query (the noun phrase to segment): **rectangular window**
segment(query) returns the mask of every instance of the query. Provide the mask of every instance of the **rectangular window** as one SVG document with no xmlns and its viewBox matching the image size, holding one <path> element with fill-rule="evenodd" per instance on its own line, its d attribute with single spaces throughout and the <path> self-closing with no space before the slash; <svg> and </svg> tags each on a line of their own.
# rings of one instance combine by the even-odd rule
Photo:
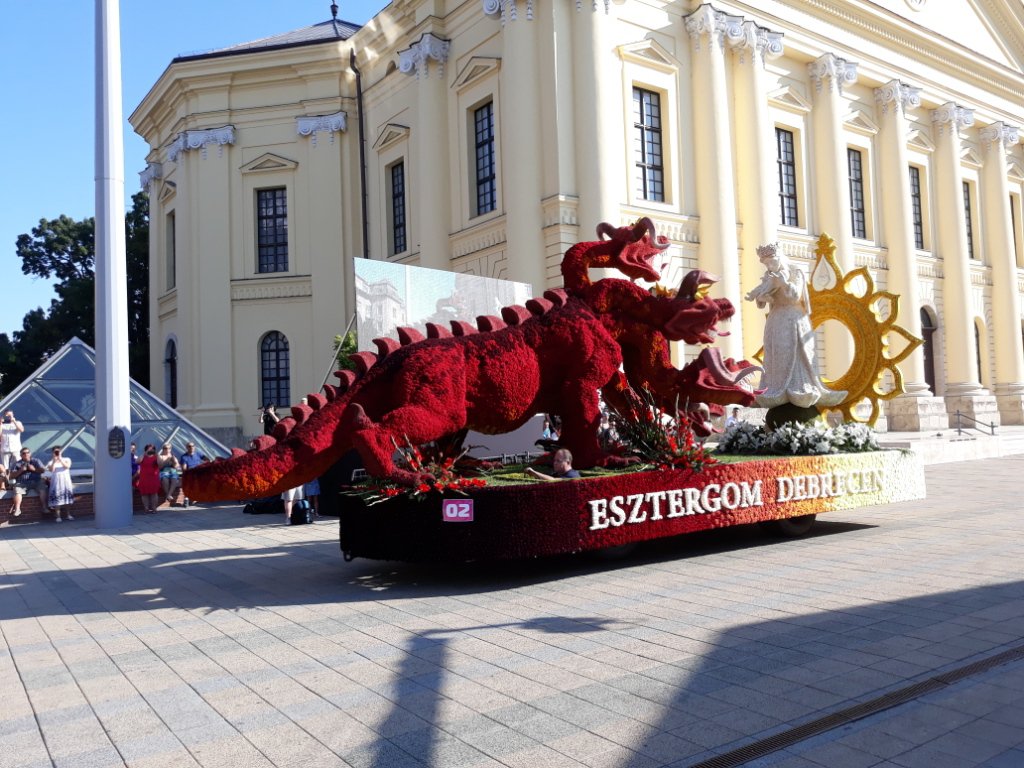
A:
<svg viewBox="0 0 1024 768">
<path fill-rule="evenodd" d="M 176 213 L 173 210 L 166 215 L 166 288 L 168 291 L 174 288 L 176 284 Z"/>
<path fill-rule="evenodd" d="M 1022 247 L 1019 229 L 1020 225 L 1020 199 L 1018 195 L 1011 193 L 1009 199 L 1015 259 L 1015 263 L 1019 269 L 1024 264 L 1022 261 Z"/>
<path fill-rule="evenodd" d="M 277 188 L 256 190 L 257 215 L 256 220 L 257 234 L 258 273 L 284 272 L 288 270 L 288 230 L 286 188 Z"/>
<path fill-rule="evenodd" d="M 474 111 L 475 156 L 476 216 L 496 210 L 496 166 L 494 120 L 493 102 L 488 102 Z"/>
<path fill-rule="evenodd" d="M 972 203 L 970 182 L 963 182 L 964 213 L 967 238 L 967 247 L 969 259 L 976 259 L 973 238 Z"/>
<path fill-rule="evenodd" d="M 795 227 L 799 225 L 798 219 L 795 145 L 793 132 L 780 128 L 776 129 L 778 176 L 780 211 L 780 221 L 782 225 Z"/>
<path fill-rule="evenodd" d="M 851 212 L 851 232 L 854 237 L 863 239 L 867 237 L 866 228 L 863 165 L 862 152 L 848 147 L 847 153 L 848 157 L 848 169 Z"/>
<path fill-rule="evenodd" d="M 914 234 L 915 248 L 922 250 L 925 248 L 924 233 L 922 195 L 920 173 L 920 169 L 914 166 L 909 166 L 911 202 L 912 206 L 912 219 Z"/>
<path fill-rule="evenodd" d="M 398 162 L 391 166 L 390 178 L 391 190 L 391 255 L 399 254 L 407 250 L 405 185 L 404 162 Z"/>
<path fill-rule="evenodd" d="M 636 194 L 639 199 L 661 202 L 665 201 L 660 94 L 639 88 L 633 88 L 634 152 L 636 175 Z"/>
</svg>

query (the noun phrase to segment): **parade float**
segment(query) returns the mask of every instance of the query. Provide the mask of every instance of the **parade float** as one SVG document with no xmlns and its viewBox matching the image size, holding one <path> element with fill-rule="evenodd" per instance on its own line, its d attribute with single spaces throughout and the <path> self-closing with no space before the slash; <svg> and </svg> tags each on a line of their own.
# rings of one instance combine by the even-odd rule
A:
<svg viewBox="0 0 1024 768">
<path fill-rule="evenodd" d="M 563 287 L 491 316 L 397 330 L 398 339 L 375 338 L 376 351 L 352 354 L 356 370 L 338 370 L 338 383 L 310 395 L 246 452 L 236 449 L 231 458 L 196 468 L 185 476 L 185 493 L 194 500 L 250 499 L 277 494 L 322 475 L 354 450 L 369 477 L 341 506 L 340 537 L 344 556 L 410 560 L 511 559 L 602 549 L 705 529 L 760 522 L 790 536 L 805 533 L 820 512 L 924 497 L 923 471 L 913 454 L 896 451 L 837 453 L 819 417 L 828 411 L 844 421 L 874 423 L 880 402 L 903 391 L 898 365 L 920 342 L 895 324 L 899 297 L 875 289 L 865 269 L 842 274 L 830 239 L 822 235 L 810 281 L 772 245 L 759 250 L 766 277 L 746 298 L 769 308 L 764 347 L 753 362 L 724 359 L 713 344 L 735 309 L 729 300 L 708 295 L 718 278 L 698 269 L 686 274 L 677 289 L 662 288 L 656 263 L 669 245 L 646 217 L 627 227 L 598 226 L 598 240 L 570 247 L 562 262 Z M 553 482 L 533 481 L 520 471 L 470 459 L 462 443 L 467 430 L 498 435 L 522 426 L 538 412 L 560 417 L 560 436 L 547 449 L 567 448 L 583 478 Z M 699 441 L 711 431 L 708 415 L 730 405 L 768 407 L 768 422 L 804 422 L 821 456 L 713 456 Z M 829 383 L 819 377 L 814 360 L 813 329 L 828 319 L 844 323 L 855 340 L 854 362 L 844 377 Z M 670 360 L 671 341 L 703 347 L 692 361 L 677 369 Z M 617 416 L 621 441 L 599 440 L 603 408 Z M 590 279 L 593 268 L 618 271 L 627 278 Z M 906 340 L 898 354 L 889 354 L 889 334 Z M 744 436 L 726 434 L 723 443 L 742 443 Z M 625 440 L 633 429 L 644 439 Z M 656 283 L 647 290 L 634 280 Z"/>
</svg>

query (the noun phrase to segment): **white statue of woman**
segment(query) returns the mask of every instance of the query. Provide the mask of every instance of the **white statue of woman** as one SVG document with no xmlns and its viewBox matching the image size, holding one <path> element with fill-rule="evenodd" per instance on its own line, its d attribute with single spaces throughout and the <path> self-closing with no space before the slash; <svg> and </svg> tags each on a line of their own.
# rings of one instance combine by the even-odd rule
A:
<svg viewBox="0 0 1024 768">
<path fill-rule="evenodd" d="M 758 406 L 770 408 L 789 403 L 800 408 L 837 406 L 846 398 L 847 392 L 830 389 L 821 382 L 815 358 L 815 336 L 810 323 L 810 302 L 804 273 L 789 262 L 776 243 L 757 247 L 758 258 L 767 270 L 760 284 L 746 295 L 745 299 L 755 301 L 759 308 L 769 307 L 764 334 L 764 368 L 759 389 L 765 390 L 755 398 Z"/>
</svg>

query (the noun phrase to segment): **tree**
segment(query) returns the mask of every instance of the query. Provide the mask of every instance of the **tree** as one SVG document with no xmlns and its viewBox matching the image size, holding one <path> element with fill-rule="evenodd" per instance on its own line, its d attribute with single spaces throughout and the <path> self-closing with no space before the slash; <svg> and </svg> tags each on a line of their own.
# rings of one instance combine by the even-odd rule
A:
<svg viewBox="0 0 1024 768">
<path fill-rule="evenodd" d="M 75 336 L 95 347 L 94 319 L 95 315 L 95 221 L 92 217 L 78 221 L 62 215 L 53 220 L 41 219 L 38 226 L 16 238 L 16 253 L 21 258 L 23 274 L 56 280 L 54 287 L 56 298 L 52 299 L 48 312 L 39 307 L 25 314 L 21 331 L 13 332 L 13 338 L 0 333 L 0 391 L 10 391 L 29 375 L 48 357 Z M 140 383 L 147 387 L 149 378 L 148 257 L 149 203 L 146 193 L 140 192 L 132 196 L 132 206 L 125 219 L 128 297 L 129 373 Z"/>
</svg>

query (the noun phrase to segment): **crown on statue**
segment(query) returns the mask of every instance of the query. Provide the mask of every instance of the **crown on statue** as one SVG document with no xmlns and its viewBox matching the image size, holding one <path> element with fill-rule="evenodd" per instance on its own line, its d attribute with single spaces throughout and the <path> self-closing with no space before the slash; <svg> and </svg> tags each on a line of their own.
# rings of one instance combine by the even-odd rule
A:
<svg viewBox="0 0 1024 768">
<path fill-rule="evenodd" d="M 770 243 L 758 246 L 756 250 L 759 260 L 765 260 L 773 258 L 777 255 L 779 245 L 776 241 L 775 243 Z"/>
</svg>

